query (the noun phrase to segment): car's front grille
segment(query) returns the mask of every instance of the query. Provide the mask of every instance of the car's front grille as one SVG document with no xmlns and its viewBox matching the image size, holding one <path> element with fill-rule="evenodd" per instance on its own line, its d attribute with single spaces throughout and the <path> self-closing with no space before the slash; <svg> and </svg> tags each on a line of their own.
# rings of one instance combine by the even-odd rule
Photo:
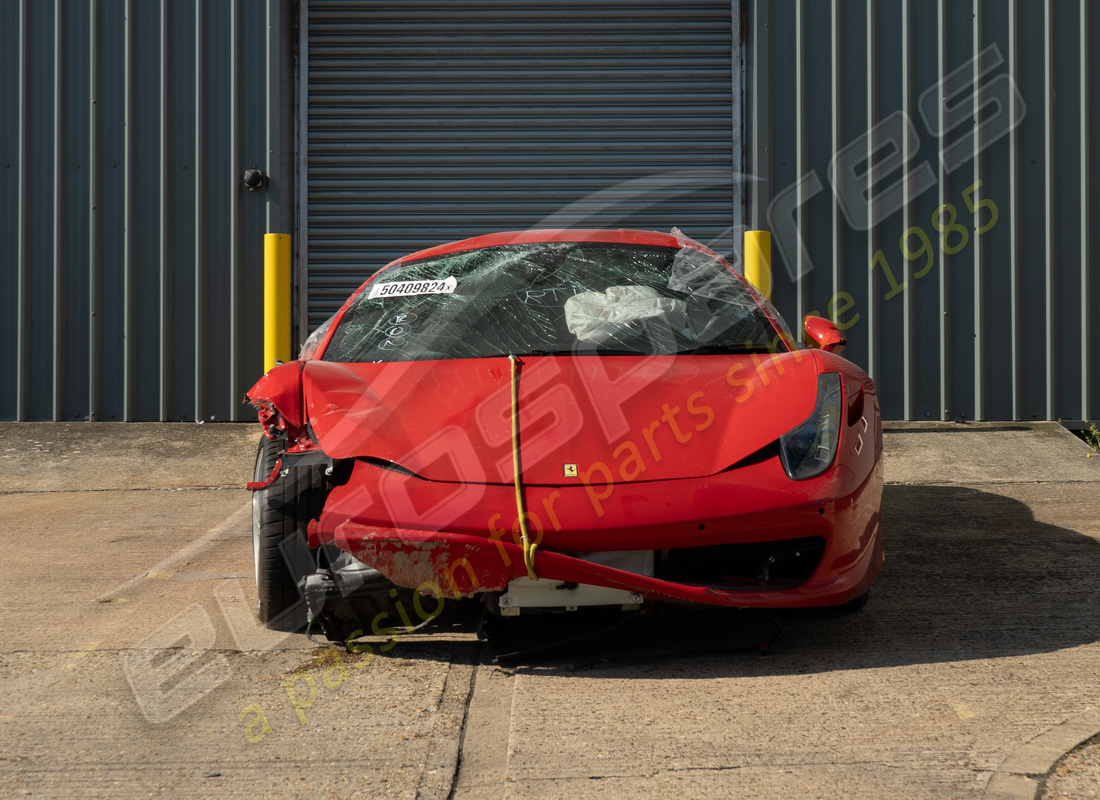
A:
<svg viewBox="0 0 1100 800">
<path fill-rule="evenodd" d="M 825 550 L 825 539 L 820 536 L 775 541 L 731 544 L 669 550 L 662 554 L 657 566 L 657 577 L 680 583 L 710 585 L 744 589 L 780 589 L 791 588 L 805 582 L 816 568 Z"/>
</svg>

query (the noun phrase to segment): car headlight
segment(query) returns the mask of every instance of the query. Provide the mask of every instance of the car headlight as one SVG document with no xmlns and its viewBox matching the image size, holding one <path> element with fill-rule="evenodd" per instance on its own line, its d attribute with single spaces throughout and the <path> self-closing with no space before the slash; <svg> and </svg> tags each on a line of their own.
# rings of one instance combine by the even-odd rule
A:
<svg viewBox="0 0 1100 800">
<path fill-rule="evenodd" d="M 841 414 L 841 388 L 840 375 L 835 373 L 818 375 L 818 388 L 815 408 L 809 418 L 799 425 L 780 437 L 780 454 L 785 471 L 792 480 L 804 480 L 821 474 L 833 463 L 837 452 Z"/>
</svg>

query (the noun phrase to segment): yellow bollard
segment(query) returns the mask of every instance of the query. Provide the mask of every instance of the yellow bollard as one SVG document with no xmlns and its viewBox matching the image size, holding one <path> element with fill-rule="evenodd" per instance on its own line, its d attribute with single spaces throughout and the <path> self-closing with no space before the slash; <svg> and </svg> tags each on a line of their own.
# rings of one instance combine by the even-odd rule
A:
<svg viewBox="0 0 1100 800">
<path fill-rule="evenodd" d="M 770 300 L 772 292 L 771 267 L 771 236 L 769 231 L 746 231 L 744 237 L 744 272 L 745 278 Z"/>
<path fill-rule="evenodd" d="M 291 239 L 289 234 L 268 233 L 264 238 L 265 265 L 264 270 L 264 366 L 265 372 L 271 369 L 277 360 L 285 363 L 290 360 L 291 346 L 290 324 L 291 320 L 291 283 L 290 279 Z"/>
</svg>

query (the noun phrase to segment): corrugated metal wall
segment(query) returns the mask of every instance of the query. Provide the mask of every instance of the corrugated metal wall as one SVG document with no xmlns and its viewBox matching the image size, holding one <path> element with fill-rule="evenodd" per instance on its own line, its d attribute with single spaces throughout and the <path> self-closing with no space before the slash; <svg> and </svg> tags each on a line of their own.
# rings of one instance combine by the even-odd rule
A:
<svg viewBox="0 0 1100 800">
<path fill-rule="evenodd" d="M 736 2 L 521 2 L 468 5 L 466 26 L 455 27 L 455 4 L 429 0 L 417 5 L 345 0 L 10 0 L 0 6 L 0 338 L 8 347 L 0 378 L 0 419 L 218 419 L 247 417 L 238 399 L 261 368 L 261 235 L 305 221 L 311 236 L 299 259 L 301 313 L 314 289 L 328 293 L 297 321 L 314 325 L 362 274 L 393 255 L 457 236 L 539 223 L 581 196 L 592 204 L 568 211 L 581 218 L 607 201 L 628 208 L 633 180 L 706 181 L 740 163 L 737 40 L 743 25 L 748 82 L 745 124 L 748 223 L 775 232 L 777 305 L 792 320 L 814 310 L 835 315 L 850 336 L 848 354 L 876 376 L 890 419 L 1100 418 L 1100 372 L 1096 364 L 1096 164 L 1098 64 L 1089 47 L 1100 38 L 1100 12 L 1082 0 L 745 0 L 739 20 Z M 731 236 L 720 211 L 731 189 L 709 183 L 696 210 L 676 203 L 624 223 L 664 227 L 697 212 L 703 223 L 685 232 L 711 241 Z M 295 20 L 307 24 L 310 85 L 300 95 L 301 174 L 310 176 L 309 200 L 294 214 Z M 271 177 L 261 193 L 243 190 L 240 173 L 255 165 Z M 619 164 L 600 145 L 605 136 L 635 160 Z M 594 214 L 592 224 L 624 224 Z M 730 136 L 717 141 L 728 113 Z"/>
<path fill-rule="evenodd" d="M 1097 212 L 1098 61 L 1091 49 L 1100 38 L 1100 10 L 1084 0 L 748 0 L 748 172 L 761 178 L 748 187 L 751 223 L 772 229 L 782 252 L 775 255 L 777 306 L 790 319 L 833 306 L 851 341 L 846 354 L 870 370 L 881 390 L 887 419 L 1083 419 L 1100 417 L 1100 372 L 1097 368 Z"/>
<path fill-rule="evenodd" d="M 489 232 L 540 227 L 682 227 L 687 234 L 728 250 L 733 244 L 731 228 L 743 216 L 732 175 L 740 166 L 740 71 L 736 0 L 514 0 L 488 3 L 451 0 L 310 0 L 302 19 L 308 91 L 306 105 L 308 200 L 301 210 L 309 269 L 300 273 L 300 285 L 308 285 L 308 317 L 311 328 L 327 318 L 372 271 L 395 257 L 435 244 Z"/>
<path fill-rule="evenodd" d="M 121 420 L 244 419 L 241 395 L 262 370 L 262 233 L 289 230 L 292 219 L 293 56 L 290 1 L 284 0 L 9 0 L 0 5 L 0 225 L 0 323 L 7 354 L 0 367 L 0 419 Z M 254 165 L 272 176 L 269 186 L 255 194 L 243 189 L 241 173 Z"/>
</svg>

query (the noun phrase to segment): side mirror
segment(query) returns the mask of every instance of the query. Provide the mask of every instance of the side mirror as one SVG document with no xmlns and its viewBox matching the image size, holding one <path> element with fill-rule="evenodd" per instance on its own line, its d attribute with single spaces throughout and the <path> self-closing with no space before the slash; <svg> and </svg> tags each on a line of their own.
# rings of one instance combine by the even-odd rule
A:
<svg viewBox="0 0 1100 800">
<path fill-rule="evenodd" d="M 825 318 L 810 315 L 805 318 L 804 325 L 804 341 L 810 348 L 818 348 L 828 352 L 839 354 L 847 344 L 847 340 L 833 322 Z"/>
</svg>

